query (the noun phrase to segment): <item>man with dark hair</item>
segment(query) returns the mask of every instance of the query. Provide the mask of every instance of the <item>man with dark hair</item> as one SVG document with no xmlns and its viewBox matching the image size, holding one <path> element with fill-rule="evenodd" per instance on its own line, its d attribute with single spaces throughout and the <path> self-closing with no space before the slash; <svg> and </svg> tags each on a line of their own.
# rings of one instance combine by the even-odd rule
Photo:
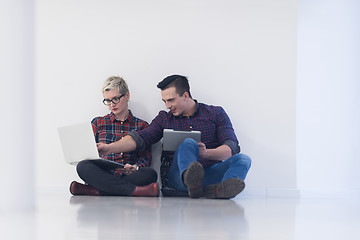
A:
<svg viewBox="0 0 360 240">
<path fill-rule="evenodd" d="M 185 77 L 180 75 L 172 75 L 167 77 L 157 85 L 158 88 L 162 90 L 164 90 L 167 88 L 171 87 L 175 87 L 177 95 L 178 94 L 180 95 L 178 96 L 182 96 L 185 92 L 187 92 L 189 93 L 189 97 L 192 98 L 190 91 L 190 87 L 188 81 L 189 80 Z"/>
<path fill-rule="evenodd" d="M 143 149 L 157 142 L 162 138 L 164 129 L 170 129 L 186 131 L 196 130 L 201 132 L 201 142 L 196 142 L 191 139 L 186 139 L 179 147 L 175 153 L 171 152 L 166 153 L 167 159 L 171 159 L 165 172 L 167 178 L 166 184 L 170 187 L 182 192 L 187 192 L 191 198 L 198 198 L 203 196 L 207 198 L 221 198 L 226 199 L 233 198 L 243 190 L 245 186 L 244 180 L 251 165 L 251 161 L 249 157 L 240 153 L 240 149 L 237 138 L 233 129 L 230 119 L 222 107 L 203 104 L 198 102 L 191 97 L 189 83 L 186 77 L 179 75 L 172 75 L 167 77 L 156 86 L 161 89 L 162 99 L 169 111 L 160 111 L 147 128 L 137 131 L 133 131 L 119 141 L 109 144 L 98 143 L 98 149 L 101 154 L 124 152 Z"/>
</svg>

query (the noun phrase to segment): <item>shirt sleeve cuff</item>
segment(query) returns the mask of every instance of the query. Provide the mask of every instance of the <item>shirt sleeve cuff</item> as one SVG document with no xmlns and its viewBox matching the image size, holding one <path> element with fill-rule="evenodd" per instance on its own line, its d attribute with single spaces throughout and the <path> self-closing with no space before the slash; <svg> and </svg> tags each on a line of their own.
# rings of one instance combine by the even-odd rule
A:
<svg viewBox="0 0 360 240">
<path fill-rule="evenodd" d="M 144 151 L 146 149 L 146 145 L 144 139 L 140 136 L 138 132 L 134 130 L 133 130 L 127 135 L 129 135 L 135 140 L 136 144 L 136 150 L 140 151 Z"/>
<path fill-rule="evenodd" d="M 241 150 L 239 145 L 233 141 L 231 140 L 227 140 L 222 144 L 229 146 L 232 152 L 232 154 L 236 154 L 240 152 Z"/>
</svg>

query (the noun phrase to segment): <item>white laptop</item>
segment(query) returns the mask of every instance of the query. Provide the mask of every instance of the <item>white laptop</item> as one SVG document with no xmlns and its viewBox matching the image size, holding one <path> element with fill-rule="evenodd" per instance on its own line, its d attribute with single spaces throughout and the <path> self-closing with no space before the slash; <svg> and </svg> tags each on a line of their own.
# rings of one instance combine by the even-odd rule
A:
<svg viewBox="0 0 360 240">
<path fill-rule="evenodd" d="M 170 129 L 164 129 L 163 134 L 163 151 L 176 151 L 180 144 L 187 138 L 191 138 L 195 140 L 196 142 L 200 142 L 201 140 L 201 132 L 199 131 L 181 131 Z"/>
<path fill-rule="evenodd" d="M 80 161 L 85 160 L 91 160 L 95 161 L 103 167 L 110 169 L 121 168 L 125 165 L 110 160 L 104 159 L 100 157 L 98 152 L 97 147 L 92 128 L 91 123 L 82 123 L 79 124 L 61 127 L 58 128 L 58 131 L 64 155 L 65 158 L 65 162 L 73 165 L 77 165 Z"/>
</svg>

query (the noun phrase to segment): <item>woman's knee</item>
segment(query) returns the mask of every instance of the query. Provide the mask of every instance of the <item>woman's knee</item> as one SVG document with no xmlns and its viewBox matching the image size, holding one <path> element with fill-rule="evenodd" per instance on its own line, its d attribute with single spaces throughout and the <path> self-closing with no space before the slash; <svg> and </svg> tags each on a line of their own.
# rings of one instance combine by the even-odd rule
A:
<svg viewBox="0 0 360 240">
<path fill-rule="evenodd" d="M 83 179 L 85 176 L 86 178 L 86 174 L 88 171 L 87 169 L 90 164 L 92 164 L 91 162 L 87 160 L 82 160 L 84 161 L 79 162 L 76 167 L 76 170 L 79 176 L 79 177 Z"/>
<path fill-rule="evenodd" d="M 148 167 L 145 167 L 140 169 L 142 174 L 146 175 L 149 180 L 151 180 L 151 182 L 156 182 L 158 178 L 158 175 L 156 171 L 152 168 Z"/>
</svg>

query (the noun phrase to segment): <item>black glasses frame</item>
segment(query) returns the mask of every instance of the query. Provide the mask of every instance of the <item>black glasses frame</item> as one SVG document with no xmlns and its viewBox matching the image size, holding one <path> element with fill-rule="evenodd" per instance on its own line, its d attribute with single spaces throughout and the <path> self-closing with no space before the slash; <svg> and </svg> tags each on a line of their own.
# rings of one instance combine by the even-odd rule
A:
<svg viewBox="0 0 360 240">
<path fill-rule="evenodd" d="M 115 104 L 119 103 L 122 97 L 126 95 L 124 94 L 123 94 L 119 97 L 115 97 L 112 99 L 103 99 L 103 101 L 102 101 L 106 106 L 111 105 L 111 102 Z"/>
</svg>

